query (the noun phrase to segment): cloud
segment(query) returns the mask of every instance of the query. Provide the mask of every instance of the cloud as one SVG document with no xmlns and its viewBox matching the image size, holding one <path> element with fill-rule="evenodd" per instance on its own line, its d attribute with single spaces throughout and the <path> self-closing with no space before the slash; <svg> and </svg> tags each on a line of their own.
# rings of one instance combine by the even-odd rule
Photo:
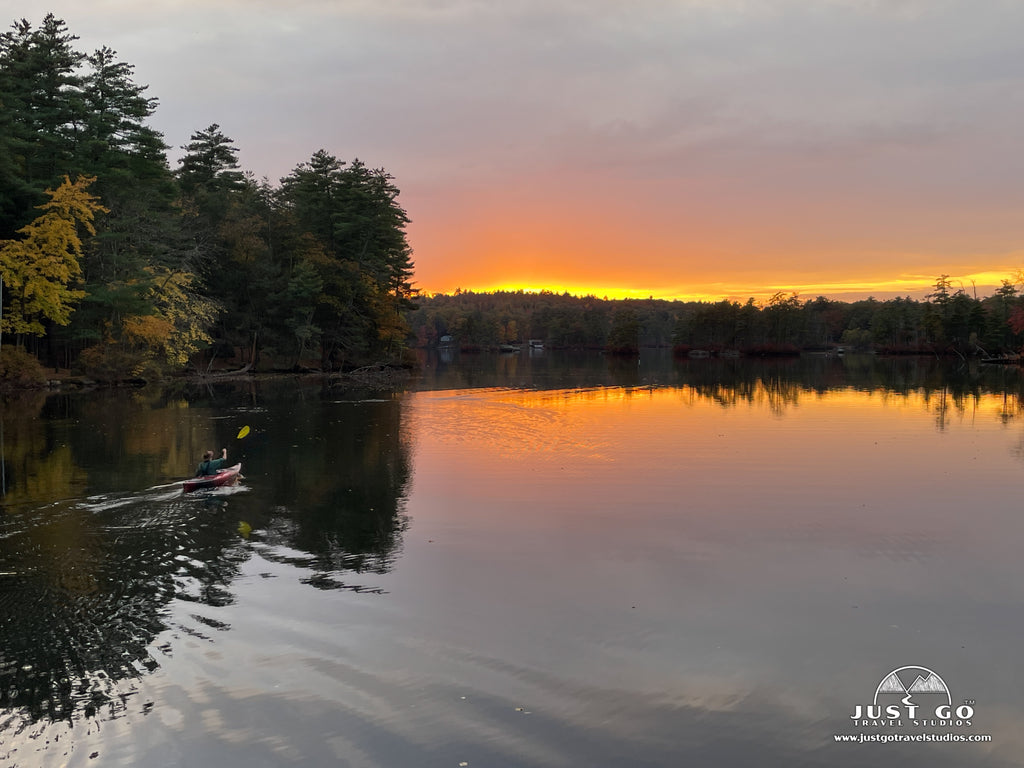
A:
<svg viewBox="0 0 1024 768">
<path fill-rule="evenodd" d="M 354 138 L 394 143 L 400 152 L 411 141 L 399 118 L 441 149 L 487 155 L 504 141 L 547 163 L 541 151 L 554 138 L 577 132 L 629 139 L 674 127 L 681 138 L 716 136 L 764 145 L 821 146 L 825 141 L 934 132 L 977 120 L 979 110 L 1000 113 L 1008 107 L 995 93 L 978 94 L 977 87 L 1009 87 L 1019 82 L 1020 66 L 1012 31 L 1024 13 L 1004 5 L 994 21 L 977 6 L 956 3 L 798 2 L 551 2 L 413 1 L 329 2 L 325 0 L 187 2 L 161 0 L 147 7 L 109 2 L 103 5 L 116 19 L 77 11 L 78 4 L 62 1 L 94 38 L 116 37 L 143 81 L 161 83 L 160 98 L 190 97 L 176 106 L 194 111 L 221 105 L 254 122 L 272 118 L 283 103 L 296 121 L 349 124 L 360 129 Z M 198 128 L 217 116 L 196 120 Z"/>
<path fill-rule="evenodd" d="M 393 171 L 411 215 L 421 281 L 442 263 L 459 270 L 458 259 L 511 252 L 497 240 L 533 242 L 548 263 L 600 265 L 630 249 L 633 269 L 649 273 L 714 254 L 718 270 L 758 270 L 768 254 L 779 267 L 815 269 L 823 252 L 841 269 L 862 269 L 898 255 L 916 268 L 931 259 L 968 264 L 1020 249 L 1024 159 L 1017 146 L 1024 117 L 1024 58 L 1019 55 L 1018 29 L 1024 28 L 1024 5 L 996 0 L 637 0 L 508 0 L 295 0 L 287 5 L 267 0 L 157 0 L 152 3 L 51 1 L 85 47 L 114 46 L 161 102 L 154 123 L 176 147 L 192 132 L 216 121 L 236 141 L 243 166 L 275 181 L 320 148 Z"/>
</svg>

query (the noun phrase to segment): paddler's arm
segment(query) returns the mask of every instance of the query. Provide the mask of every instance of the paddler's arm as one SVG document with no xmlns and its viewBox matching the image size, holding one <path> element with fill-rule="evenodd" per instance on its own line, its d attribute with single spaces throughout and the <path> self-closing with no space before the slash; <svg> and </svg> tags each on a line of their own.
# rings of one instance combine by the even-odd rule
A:
<svg viewBox="0 0 1024 768">
<path fill-rule="evenodd" d="M 227 452 L 226 448 L 223 448 L 221 458 L 210 463 L 212 464 L 211 469 L 218 471 L 222 469 L 226 465 L 227 459 Z"/>
</svg>

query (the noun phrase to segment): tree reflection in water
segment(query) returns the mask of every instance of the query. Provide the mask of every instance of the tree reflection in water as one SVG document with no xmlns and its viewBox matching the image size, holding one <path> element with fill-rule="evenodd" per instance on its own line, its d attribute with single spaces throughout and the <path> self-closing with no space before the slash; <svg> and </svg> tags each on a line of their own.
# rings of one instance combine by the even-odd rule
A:
<svg viewBox="0 0 1024 768">
<path fill-rule="evenodd" d="M 174 634 L 213 637 L 232 628 L 203 609 L 231 604 L 241 566 L 254 555 L 304 571 L 302 581 L 314 589 L 337 589 L 373 595 L 384 591 L 374 577 L 393 569 L 409 522 L 404 509 L 411 475 L 411 441 L 400 395 L 341 392 L 297 381 L 193 390 L 142 390 L 32 396 L 4 401 L 0 413 L 0 488 L 0 733 L 16 732 L 35 721 L 120 716 L 138 690 L 136 683 L 174 650 Z M 1020 412 L 1022 380 L 1019 369 L 951 364 L 925 358 L 901 359 L 808 357 L 797 360 L 677 360 L 645 351 L 638 361 L 609 360 L 599 355 L 522 357 L 514 362 L 481 355 L 462 368 L 427 359 L 421 389 L 442 389 L 466 386 L 667 388 L 729 408 L 757 402 L 780 414 L 823 391 L 858 390 L 898 397 L 912 393 L 932 405 L 940 429 L 948 413 L 968 410 L 981 393 L 1001 393 L 1004 420 Z M 185 497 L 170 483 L 191 473 L 201 451 L 223 446 L 242 463 L 246 478 L 238 489 Z M 242 425 L 252 427 L 248 438 L 235 439 Z"/>
<path fill-rule="evenodd" d="M 231 628 L 200 610 L 233 603 L 232 585 L 242 564 L 257 551 L 266 559 L 287 562 L 312 570 L 305 582 L 316 588 L 379 592 L 373 585 L 356 584 L 366 575 L 387 572 L 394 563 L 407 522 L 402 511 L 410 470 L 398 399 L 342 400 L 330 390 L 270 387 L 257 391 L 231 389 L 180 393 L 111 391 L 6 401 L 2 414 L 4 489 L 0 526 L 0 732 L 17 732 L 39 719 L 66 720 L 96 716 L 115 717 L 127 710 L 139 677 L 159 667 L 161 656 L 174 651 L 166 632 L 206 635 Z M 205 494 L 183 495 L 173 481 L 192 472 L 197 454 L 210 445 L 227 445 L 232 456 L 242 460 L 246 479 L 240 487 Z M 176 605 L 195 604 L 188 625 L 172 619 Z M 233 439 L 242 423 L 252 426 L 252 435 L 244 444 Z"/>
</svg>

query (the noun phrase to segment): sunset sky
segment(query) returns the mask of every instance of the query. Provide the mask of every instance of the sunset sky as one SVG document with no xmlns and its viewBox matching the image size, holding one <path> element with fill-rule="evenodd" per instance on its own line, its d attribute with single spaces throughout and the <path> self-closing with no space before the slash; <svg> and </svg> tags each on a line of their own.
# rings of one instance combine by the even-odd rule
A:
<svg viewBox="0 0 1024 768">
<path fill-rule="evenodd" d="M 161 102 L 152 122 L 174 149 L 172 164 L 192 132 L 217 122 L 239 149 L 240 166 L 274 182 L 320 149 L 391 171 L 408 214 L 418 287 L 427 292 L 523 287 L 612 296 L 743 298 L 787 290 L 845 298 L 922 295 L 940 273 L 982 296 L 1024 266 L 1024 3 L 993 0 L 321 0 L 56 0 L 47 3 L 0 0 L 4 26 L 23 16 L 37 25 L 48 10 L 66 21 L 83 51 L 109 44 Z"/>
</svg>

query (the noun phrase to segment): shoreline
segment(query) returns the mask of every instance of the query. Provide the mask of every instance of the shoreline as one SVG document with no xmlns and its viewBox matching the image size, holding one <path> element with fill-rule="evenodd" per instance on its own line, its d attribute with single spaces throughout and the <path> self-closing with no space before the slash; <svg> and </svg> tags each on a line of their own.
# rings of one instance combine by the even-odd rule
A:
<svg viewBox="0 0 1024 768">
<path fill-rule="evenodd" d="M 130 378 L 113 381 L 103 381 L 84 376 L 61 372 L 47 376 L 43 382 L 29 385 L 0 385 L 0 392 L 11 393 L 36 391 L 56 393 L 61 392 L 91 391 L 101 389 L 125 389 L 182 384 L 187 385 L 208 385 L 218 383 L 256 382 L 295 379 L 321 379 L 329 386 L 350 386 L 383 390 L 405 385 L 414 377 L 415 371 L 411 368 L 378 364 L 345 372 L 299 371 L 248 371 L 213 373 L 208 374 L 192 372 L 156 379 Z"/>
</svg>

